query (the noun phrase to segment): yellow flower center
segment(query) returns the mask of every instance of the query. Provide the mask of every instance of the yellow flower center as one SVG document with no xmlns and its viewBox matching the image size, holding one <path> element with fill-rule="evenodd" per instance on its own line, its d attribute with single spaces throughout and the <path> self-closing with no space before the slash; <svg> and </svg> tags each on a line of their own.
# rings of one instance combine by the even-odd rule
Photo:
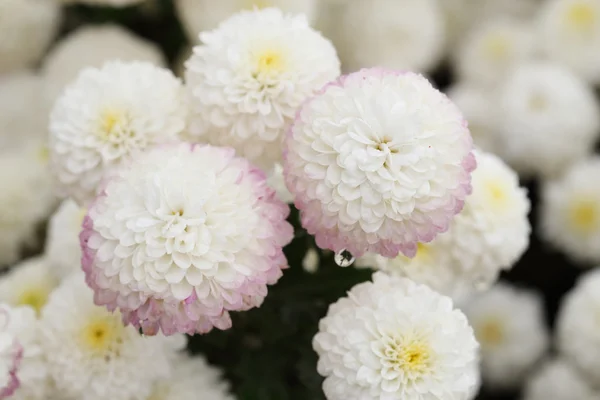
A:
<svg viewBox="0 0 600 400">
<path fill-rule="evenodd" d="M 418 243 L 417 246 L 417 252 L 415 258 L 417 258 L 417 257 L 422 260 L 431 258 L 432 254 L 432 252 L 430 247 L 431 246 L 423 243 Z"/>
<path fill-rule="evenodd" d="M 540 94 L 533 94 L 529 99 L 528 106 L 529 104 L 529 109 L 532 111 L 543 111 L 547 106 L 547 102 L 545 98 Z"/>
<path fill-rule="evenodd" d="M 101 113 L 99 127 L 99 135 L 105 140 L 112 139 L 120 135 L 124 132 L 129 121 L 129 118 L 126 112 L 122 110 L 114 108 L 107 108 Z"/>
<path fill-rule="evenodd" d="M 257 75 L 269 75 L 275 73 L 280 72 L 284 69 L 285 65 L 284 59 L 282 55 L 279 51 L 272 49 L 268 49 L 268 50 L 261 52 L 257 58 Z"/>
<path fill-rule="evenodd" d="M 504 339 L 504 329 L 503 325 L 499 319 L 495 318 L 489 318 L 481 323 L 476 329 L 475 333 L 478 340 L 482 346 L 489 347 L 499 345 Z"/>
<path fill-rule="evenodd" d="M 267 0 L 243 0 L 242 3 L 242 8 L 244 9 L 251 10 L 255 8 L 260 9 L 266 8 L 272 6 L 271 2 Z"/>
<path fill-rule="evenodd" d="M 50 154 L 49 150 L 47 146 L 41 146 L 38 150 L 36 156 L 39 161 L 44 164 L 45 164 L 49 161 L 50 155 Z"/>
<path fill-rule="evenodd" d="M 506 185 L 502 182 L 498 180 L 489 180 L 485 186 L 486 191 L 487 199 L 490 209 L 498 211 L 505 209 L 509 201 L 509 197 Z"/>
<path fill-rule="evenodd" d="M 573 4 L 567 9 L 565 17 L 567 25 L 581 32 L 588 32 L 596 25 L 598 17 L 596 9 L 588 2 L 581 1 L 583 2 L 577 2 Z"/>
<path fill-rule="evenodd" d="M 576 199 L 570 207 L 568 218 L 569 223 L 572 229 L 583 234 L 590 233 L 596 229 L 600 220 L 600 212 L 599 208 L 600 204 L 596 201 L 589 199 Z"/>
<path fill-rule="evenodd" d="M 33 308 L 39 316 L 42 309 L 46 304 L 51 291 L 51 288 L 40 286 L 33 286 L 35 287 L 30 287 L 22 291 L 19 295 L 16 300 L 16 306 L 29 306 Z"/>
<path fill-rule="evenodd" d="M 499 34 L 490 35 L 484 42 L 484 50 L 487 56 L 494 61 L 499 61 L 505 59 L 508 55 L 512 47 L 510 42 L 505 35 Z"/>
<path fill-rule="evenodd" d="M 385 350 L 386 361 L 396 370 L 401 370 L 406 373 L 415 374 L 424 374 L 430 368 L 432 361 L 431 348 L 427 342 L 422 338 L 416 337 L 408 340 L 404 339 L 394 340 Z"/>
<path fill-rule="evenodd" d="M 126 329 L 117 315 L 106 314 L 94 316 L 88 320 L 81 332 L 81 343 L 87 350 L 98 356 L 108 357 L 119 354 L 120 348 L 123 343 L 123 337 Z"/>
</svg>

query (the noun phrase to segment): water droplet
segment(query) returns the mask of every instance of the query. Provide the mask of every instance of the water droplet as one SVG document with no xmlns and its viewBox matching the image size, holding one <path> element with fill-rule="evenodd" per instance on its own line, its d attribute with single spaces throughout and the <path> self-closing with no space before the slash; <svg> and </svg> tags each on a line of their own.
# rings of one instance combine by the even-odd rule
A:
<svg viewBox="0 0 600 400">
<path fill-rule="evenodd" d="M 347 267 L 351 266 L 354 262 L 355 261 L 355 257 L 348 251 L 344 249 L 336 253 L 334 257 L 335 262 L 338 266 L 343 267 Z"/>
</svg>

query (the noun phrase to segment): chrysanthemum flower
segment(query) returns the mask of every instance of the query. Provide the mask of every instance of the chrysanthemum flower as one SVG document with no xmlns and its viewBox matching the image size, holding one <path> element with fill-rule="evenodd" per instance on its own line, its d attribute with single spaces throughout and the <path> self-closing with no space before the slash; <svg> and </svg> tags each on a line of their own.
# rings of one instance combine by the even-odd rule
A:
<svg viewBox="0 0 600 400">
<path fill-rule="evenodd" d="M 339 31 L 338 49 L 344 70 L 348 72 L 355 71 L 361 68 L 379 66 L 387 68 L 420 71 L 428 71 L 435 67 L 442 57 L 444 48 L 444 27 L 443 14 L 436 0 L 354 0 L 344 9 L 337 27 Z"/>
<path fill-rule="evenodd" d="M 187 110 L 182 82 L 169 71 L 146 62 L 107 62 L 101 69 L 91 68 L 83 70 L 57 101 L 50 117 L 50 148 L 53 171 L 63 193 L 70 195 L 79 205 L 85 205 L 96 195 L 101 179 L 111 170 L 133 155 L 156 143 L 174 141 L 186 126 Z"/>
<path fill-rule="evenodd" d="M 51 180 L 47 173 L 46 161 L 38 149 L 22 149 L 18 151 L 12 151 L 8 154 L 0 155 L 0 180 L 2 187 L 0 191 L 0 269 L 8 266 L 18 260 L 21 252 L 24 248 L 35 243 L 35 233 L 37 224 L 41 223 L 50 214 L 55 202 Z"/>
<path fill-rule="evenodd" d="M 101 68 L 106 61 L 120 60 L 124 62 L 139 61 L 146 61 L 162 67 L 165 63 L 164 57 L 159 48 L 154 44 L 133 34 L 121 26 L 110 24 L 85 26 L 78 29 L 59 42 L 52 50 L 45 59 L 42 68 L 42 72 L 46 80 L 46 95 L 53 101 L 58 97 L 66 86 L 77 78 L 80 71 L 87 67 Z"/>
<path fill-rule="evenodd" d="M 550 0 L 545 2 L 539 16 L 539 38 L 540 46 L 544 55 L 553 60 L 562 63 L 587 81 L 595 84 L 600 83 L 600 52 L 597 51 L 600 46 L 600 0 Z"/>
<path fill-rule="evenodd" d="M 319 355 L 318 372 L 326 378 L 323 387 L 328 400 L 368 400 L 393 399 L 414 400 L 439 398 L 468 400 L 478 386 L 477 351 L 478 346 L 467 320 L 459 310 L 453 308 L 452 301 L 423 285 L 418 285 L 407 279 L 389 276 L 379 272 L 374 274 L 373 281 L 356 285 L 347 295 L 330 306 L 327 315 L 319 322 L 319 331 L 313 339 L 313 347 Z"/>
<path fill-rule="evenodd" d="M 0 76 L 0 153 L 11 152 L 26 146 L 37 145 L 41 152 L 47 141 L 47 120 L 51 105 L 42 95 L 44 88 L 44 80 L 39 76 L 27 71 Z"/>
<path fill-rule="evenodd" d="M 546 182 L 542 192 L 541 224 L 543 236 L 551 243 L 574 259 L 586 263 L 600 263 L 600 187 L 594 182 L 600 175 L 600 157 L 595 156 L 586 160 L 582 160 L 571 167 L 558 179 Z"/>
<path fill-rule="evenodd" d="M 370 266 L 383 270 L 389 273 L 405 276 L 417 282 L 426 284 L 435 290 L 458 300 L 479 289 L 490 286 L 497 280 L 500 270 L 511 268 L 527 248 L 531 229 L 527 216 L 530 206 L 525 189 L 519 187 L 518 176 L 496 156 L 488 153 L 476 152 L 478 168 L 472 175 L 473 192 L 466 200 L 464 210 L 452 221 L 449 231 L 440 235 L 429 244 L 419 244 L 416 256 L 412 259 L 402 255 L 392 259 L 376 256 Z"/>
<path fill-rule="evenodd" d="M 45 256 L 52 272 L 57 278 L 62 279 L 68 276 L 75 271 L 81 269 L 81 251 L 79 237 L 82 227 L 84 217 L 87 212 L 87 209 L 80 207 L 72 200 L 68 199 L 63 202 L 49 221 L 45 250 Z"/>
<path fill-rule="evenodd" d="M 544 354 L 548 347 L 549 341 L 548 332 L 543 320 L 542 300 L 537 293 L 500 283 L 488 291 L 470 300 L 464 310 L 474 330 L 481 347 L 482 360 L 481 365 L 483 382 L 493 388 L 509 389 L 518 387 L 526 378 L 536 363 Z"/>
<path fill-rule="evenodd" d="M 310 27 L 305 17 L 301 15 L 287 15 L 276 9 L 270 8 L 265 10 L 240 12 L 224 22 L 214 31 L 202 33 L 200 37 L 202 44 L 194 48 L 194 54 L 187 63 L 186 81 L 191 95 L 192 117 L 189 130 L 192 136 L 199 141 L 222 146 L 234 147 L 238 154 L 263 167 L 270 168 L 281 159 L 281 140 L 302 103 L 329 81 L 339 76 L 339 62 L 335 50 L 330 42 Z"/>
<path fill-rule="evenodd" d="M 283 167 L 278 163 L 273 167 L 268 175 L 268 181 L 269 186 L 273 188 L 276 192 L 278 196 L 283 202 L 288 203 L 292 203 L 294 199 L 292 194 L 289 191 L 286 186 L 283 174 Z"/>
<path fill-rule="evenodd" d="M 48 300 L 50 294 L 59 283 L 52 272 L 46 259 L 42 257 L 37 257 L 22 262 L 14 266 L 7 274 L 0 276 L 0 302 L 8 304 L 12 306 L 27 306 L 32 308 L 38 315 Z"/>
<path fill-rule="evenodd" d="M 179 335 L 168 338 L 161 335 L 153 337 L 145 337 L 132 327 L 124 327 L 118 312 L 112 313 L 93 304 L 93 293 L 86 285 L 81 273 L 77 273 L 64 280 L 52 294 L 48 303 L 42 312 L 41 329 L 43 351 L 47 360 L 51 377 L 57 389 L 65 397 L 86 400 L 106 399 L 117 400 L 147 400 L 156 381 L 170 377 L 174 352 L 185 346 L 185 338 Z"/>
<path fill-rule="evenodd" d="M 527 175 L 537 174 L 546 177 L 552 177 L 560 173 L 572 163 L 591 153 L 600 127 L 600 109 L 592 89 L 568 70 L 547 61 L 536 61 L 523 64 L 511 73 L 501 88 L 499 110 L 504 119 L 499 125 L 499 154 L 520 173 Z"/>
<path fill-rule="evenodd" d="M 523 400 L 591 400 L 598 399 L 599 394 L 594 392 L 569 363 L 562 359 L 554 359 L 546 362 L 530 378 L 525 387 Z"/>
<path fill-rule="evenodd" d="M 457 107 L 420 75 L 377 69 L 367 69 L 343 77 L 327 86 L 301 109 L 285 143 L 286 151 L 284 170 L 287 186 L 295 197 L 295 204 L 301 212 L 303 225 L 309 233 L 315 235 L 318 246 L 338 252 L 345 249 L 357 257 L 368 251 L 393 258 L 401 251 L 408 256 L 415 255 L 417 242 L 429 242 L 439 233 L 447 230 L 451 220 L 463 207 L 464 200 L 471 190 L 470 175 L 476 164 L 472 151 L 472 142 L 466 123 Z"/>
<path fill-rule="evenodd" d="M 534 34 L 530 24 L 524 21 L 502 17 L 483 22 L 468 34 L 460 49 L 455 54 L 454 63 L 457 74 L 460 79 L 481 85 L 492 86 L 496 84 L 516 66 L 531 58 L 534 52 Z"/>
<path fill-rule="evenodd" d="M 11 397 L 20 384 L 17 374 L 22 357 L 23 350 L 14 332 L 10 329 L 11 320 L 15 314 L 7 305 L 0 304 L 0 399 Z"/>
<path fill-rule="evenodd" d="M 450 99 L 460 109 L 468 123 L 468 127 L 475 145 L 485 151 L 494 152 L 497 146 L 497 136 L 498 124 L 502 123 L 502 117 L 498 110 L 495 97 L 492 91 L 483 86 L 466 82 L 458 82 L 449 88 L 446 93 Z"/>
<path fill-rule="evenodd" d="M 231 326 L 229 311 L 246 310 L 260 305 L 267 293 L 267 284 L 274 284 L 288 264 L 281 248 L 292 240 L 292 226 L 285 221 L 290 210 L 266 184 L 266 175 L 243 159 L 235 157 L 233 149 L 198 145 L 182 144 L 160 147 L 141 156 L 128 168 L 124 169 L 107 184 L 104 192 L 91 207 L 81 235 L 84 267 L 88 283 L 96 292 L 95 301 L 112 309 L 119 308 L 124 315 L 124 321 L 142 329 L 147 334 L 155 334 L 160 328 L 166 334 L 181 332 L 193 334 L 207 332 L 214 327 L 225 329 Z"/>
<path fill-rule="evenodd" d="M 60 18 L 60 7 L 55 1 L 23 0 L 2 0 L 0 4 L 0 49 L 0 75 L 32 66 L 43 54 L 47 47 L 51 42 L 58 27 Z"/>
<path fill-rule="evenodd" d="M 197 41 L 199 32 L 215 29 L 220 23 L 239 11 L 246 10 L 260 9 L 272 7 L 280 9 L 286 13 L 305 14 L 310 23 L 315 20 L 318 10 L 320 0 L 224 0 L 216 2 L 212 0 L 175 0 L 176 10 L 190 40 L 194 43 Z"/>
<path fill-rule="evenodd" d="M 170 379 L 160 382 L 154 386 L 153 392 L 148 400 L 197 400 L 200 393 L 202 400 L 234 400 L 233 396 L 229 394 L 229 385 L 222 380 L 220 371 L 216 368 L 209 365 L 202 356 L 198 356 L 190 357 L 185 355 L 181 355 L 174 360 L 174 370 Z"/>
<path fill-rule="evenodd" d="M 557 325 L 557 346 L 561 354 L 578 369 L 579 373 L 596 389 L 600 389 L 600 332 L 597 328 L 598 318 L 600 307 L 600 270 L 595 270 L 582 277 L 577 285 L 566 297 L 561 306 L 559 313 Z"/>
</svg>

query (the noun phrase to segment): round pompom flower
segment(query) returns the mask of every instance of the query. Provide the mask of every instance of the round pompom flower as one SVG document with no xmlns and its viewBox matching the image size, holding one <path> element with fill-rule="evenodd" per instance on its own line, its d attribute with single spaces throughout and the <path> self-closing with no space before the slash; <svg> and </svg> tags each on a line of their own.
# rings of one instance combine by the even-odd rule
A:
<svg viewBox="0 0 600 400">
<path fill-rule="evenodd" d="M 472 151 L 472 142 L 466 123 L 457 107 L 420 75 L 377 69 L 368 69 L 345 76 L 330 84 L 302 107 L 285 141 L 284 174 L 288 188 L 295 197 L 295 205 L 301 212 L 302 223 L 309 233 L 315 235 L 318 247 L 338 252 L 345 249 L 357 257 L 368 251 L 393 258 L 401 251 L 408 256 L 415 256 L 417 242 L 430 242 L 438 233 L 446 231 L 454 215 L 461 211 L 466 197 L 471 192 L 470 175 L 476 164 Z"/>
<path fill-rule="evenodd" d="M 541 222 L 543 235 L 547 241 L 566 253 L 575 260 L 585 263 L 600 263 L 600 186 L 596 183 L 600 173 L 600 157 L 595 156 L 586 160 L 582 160 L 571 167 L 558 179 L 545 182 L 542 193 Z"/>
<path fill-rule="evenodd" d="M 593 392 L 577 371 L 567 362 L 563 359 L 553 359 L 545 362 L 530 378 L 525 387 L 523 400 L 591 400 L 598 399 L 598 394 Z"/>
<path fill-rule="evenodd" d="M 51 293 L 58 284 L 58 282 L 51 270 L 47 260 L 42 257 L 37 257 L 22 262 L 14 266 L 7 274 L 0 276 L 0 302 L 8 304 L 12 306 L 26 306 L 31 307 L 38 315 L 46 304 Z"/>
<path fill-rule="evenodd" d="M 186 81 L 191 97 L 191 120 L 189 129 L 192 139 L 215 145 L 233 147 L 238 154 L 267 169 L 281 159 L 281 142 L 298 109 L 304 101 L 328 82 L 339 76 L 340 66 L 335 50 L 331 43 L 311 27 L 303 15 L 288 15 L 277 9 L 271 8 L 262 10 L 240 12 L 222 23 L 216 30 L 202 33 L 200 37 L 202 44 L 195 47 L 193 55 L 187 63 Z"/>
<path fill-rule="evenodd" d="M 444 24 L 442 11 L 437 0 L 353 0 L 343 8 L 336 26 L 336 43 L 342 62 L 344 71 L 351 72 L 367 67 L 381 66 L 387 68 L 420 71 L 429 71 L 437 65 L 443 55 L 444 45 Z"/>
<path fill-rule="evenodd" d="M 416 256 L 412 259 L 402 255 L 392 259 L 379 256 L 375 256 L 371 266 L 393 274 L 405 276 L 419 283 L 426 284 L 435 290 L 457 300 L 462 300 L 474 291 L 489 287 L 496 281 L 501 270 L 510 268 L 521 256 L 528 246 L 531 228 L 527 217 L 530 209 L 530 203 L 525 189 L 519 186 L 518 176 L 495 155 L 488 153 L 476 152 L 478 168 L 472 175 L 473 192 L 466 200 L 464 210 L 452 221 L 449 231 L 438 236 L 430 244 L 419 244 Z"/>
<path fill-rule="evenodd" d="M 460 400 L 469 400 L 478 385 L 478 344 L 464 314 L 453 307 L 452 300 L 435 292 L 426 286 L 417 284 L 405 278 L 393 277 L 378 272 L 373 275 L 373 281 L 359 284 L 353 287 L 347 295 L 330 306 L 327 315 L 319 322 L 319 331 L 313 339 L 313 347 L 319 356 L 318 371 L 325 379 L 323 388 L 328 400 L 372 400 L 395 399 L 412 400 L 450 398 Z"/>
<path fill-rule="evenodd" d="M 475 331 L 475 335 L 481 346 L 481 370 L 484 384 L 494 388 L 503 389 L 513 389 L 519 387 L 535 365 L 543 356 L 549 345 L 549 335 L 543 319 L 543 305 L 541 297 L 535 292 L 499 283 L 488 291 L 470 299 L 463 309 Z"/>
<path fill-rule="evenodd" d="M 74 199 L 78 204 L 83 205 L 93 199 L 103 176 L 126 159 L 153 144 L 175 140 L 185 127 L 187 115 L 185 96 L 182 83 L 170 71 L 145 62 L 125 63 L 117 61 L 106 63 L 101 69 L 85 68 L 77 78 L 63 93 L 56 103 L 50 117 L 50 148 L 53 170 L 61 191 Z"/>
<path fill-rule="evenodd" d="M 136 328 L 123 326 L 119 313 L 111 313 L 104 309 L 93 304 L 93 292 L 86 286 L 82 273 L 76 273 L 63 281 L 52 294 L 48 303 L 43 310 L 40 325 L 42 339 L 41 343 L 47 360 L 50 374 L 55 386 L 65 398 L 75 398 L 85 400 L 109 399 L 114 400 L 147 400 L 156 381 L 171 378 L 172 362 L 176 351 L 185 347 L 185 337 L 179 335 L 168 338 L 164 336 L 147 337 L 139 334 Z"/>
<path fill-rule="evenodd" d="M 135 35 L 118 25 L 107 24 L 98 26 L 97 25 L 85 26 L 75 31 L 59 42 L 51 51 L 45 59 L 42 67 L 42 71 L 46 81 L 48 98 L 54 101 L 71 81 L 75 80 L 80 71 L 86 67 L 101 68 L 106 61 L 120 60 L 124 62 L 135 61 L 146 61 L 162 67 L 165 62 L 160 49 L 154 44 Z"/>
<path fill-rule="evenodd" d="M 545 2 L 539 16 L 539 42 L 543 54 L 552 60 L 563 64 L 573 71 L 583 79 L 594 84 L 600 83 L 600 53 L 598 49 L 600 45 L 600 0 L 550 0 Z"/>
<path fill-rule="evenodd" d="M 560 353 L 577 368 L 582 377 L 596 389 L 600 389 L 600 332 L 597 327 L 600 307 L 600 270 L 595 270 L 584 275 L 573 289 L 564 299 L 559 312 L 557 326 L 557 347 Z"/>
<path fill-rule="evenodd" d="M 48 46 L 51 42 L 58 27 L 60 18 L 60 6 L 54 1 L 24 0 L 1 0 L 0 5 L 0 75 L 29 67 L 39 60 Z"/>
<path fill-rule="evenodd" d="M 316 17 L 320 0 L 224 0 L 216 2 L 213 0 L 175 0 L 176 10 L 189 38 L 192 42 L 196 42 L 200 32 L 215 29 L 220 23 L 239 11 L 246 10 L 261 9 L 270 7 L 274 7 L 280 9 L 285 12 L 297 14 L 304 14 L 311 23 Z"/>
<path fill-rule="evenodd" d="M 550 62 L 544 61 L 532 61 L 521 65 L 512 72 L 501 86 L 498 106 L 503 119 L 499 126 L 498 145 L 498 154 L 522 175 L 539 175 L 546 178 L 555 176 L 563 171 L 572 163 L 592 152 L 600 127 L 600 109 L 592 89 L 570 71 Z"/>
<path fill-rule="evenodd" d="M 112 309 L 120 309 L 126 322 L 142 329 L 147 334 L 155 334 L 160 328 L 166 334 L 181 332 L 192 334 L 208 332 L 214 327 L 225 330 L 231 326 L 229 311 L 246 310 L 260 305 L 267 293 L 267 284 L 274 284 L 288 263 L 281 248 L 291 241 L 293 234 L 292 226 L 285 220 L 289 213 L 289 207 L 277 198 L 276 192 L 266 185 L 266 175 L 243 159 L 235 157 L 234 149 L 184 144 L 159 147 L 141 156 L 107 183 L 104 193 L 97 198 L 86 217 L 82 234 L 83 264 L 88 283 L 96 292 L 95 301 Z"/>
<path fill-rule="evenodd" d="M 0 303 L 0 399 L 5 399 L 12 396 L 15 391 L 20 385 L 19 379 L 17 377 L 17 373 L 22 357 L 23 350 L 14 332 L 10 331 L 11 319 L 15 313 L 6 305 Z"/>
</svg>

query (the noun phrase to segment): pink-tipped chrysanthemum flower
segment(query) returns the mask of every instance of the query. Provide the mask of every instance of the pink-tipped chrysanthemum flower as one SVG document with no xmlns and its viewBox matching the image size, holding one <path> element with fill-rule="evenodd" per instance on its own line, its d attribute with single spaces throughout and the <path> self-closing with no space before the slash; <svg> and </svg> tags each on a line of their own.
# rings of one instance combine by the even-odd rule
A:
<svg viewBox="0 0 600 400">
<path fill-rule="evenodd" d="M 295 205 L 301 212 L 303 226 L 316 237 L 317 246 L 338 252 L 345 249 L 357 257 L 368 251 L 387 257 L 396 257 L 400 251 L 410 257 L 415 255 L 417 242 L 430 242 L 439 233 L 446 231 L 452 218 L 463 208 L 465 198 L 471 191 L 470 174 L 477 166 L 472 151 L 472 140 L 465 120 L 456 106 L 419 74 L 374 68 L 346 75 L 328 85 L 300 109 L 285 142 L 284 172 L 287 186 L 295 197 Z"/>
<path fill-rule="evenodd" d="M 233 149 L 183 143 L 161 146 L 139 156 L 105 183 L 103 192 L 90 207 L 80 236 L 83 254 L 83 266 L 88 284 L 95 292 L 95 303 L 121 311 L 125 323 L 141 328 L 145 334 L 152 335 L 160 330 L 168 335 L 178 332 L 191 334 L 208 332 L 214 327 L 226 329 L 232 326 L 229 311 L 247 310 L 261 304 L 267 293 L 267 285 L 278 281 L 288 263 L 281 248 L 291 241 L 294 229 L 286 221 L 290 208 L 277 198 L 275 191 L 267 186 L 265 174 L 244 159 L 236 157 Z"/>
<path fill-rule="evenodd" d="M 23 353 L 23 350 L 13 332 L 9 331 L 10 309 L 4 305 L 0 305 L 0 399 L 5 399 L 11 397 L 15 390 L 19 388 L 20 384 L 17 373 Z"/>
</svg>

